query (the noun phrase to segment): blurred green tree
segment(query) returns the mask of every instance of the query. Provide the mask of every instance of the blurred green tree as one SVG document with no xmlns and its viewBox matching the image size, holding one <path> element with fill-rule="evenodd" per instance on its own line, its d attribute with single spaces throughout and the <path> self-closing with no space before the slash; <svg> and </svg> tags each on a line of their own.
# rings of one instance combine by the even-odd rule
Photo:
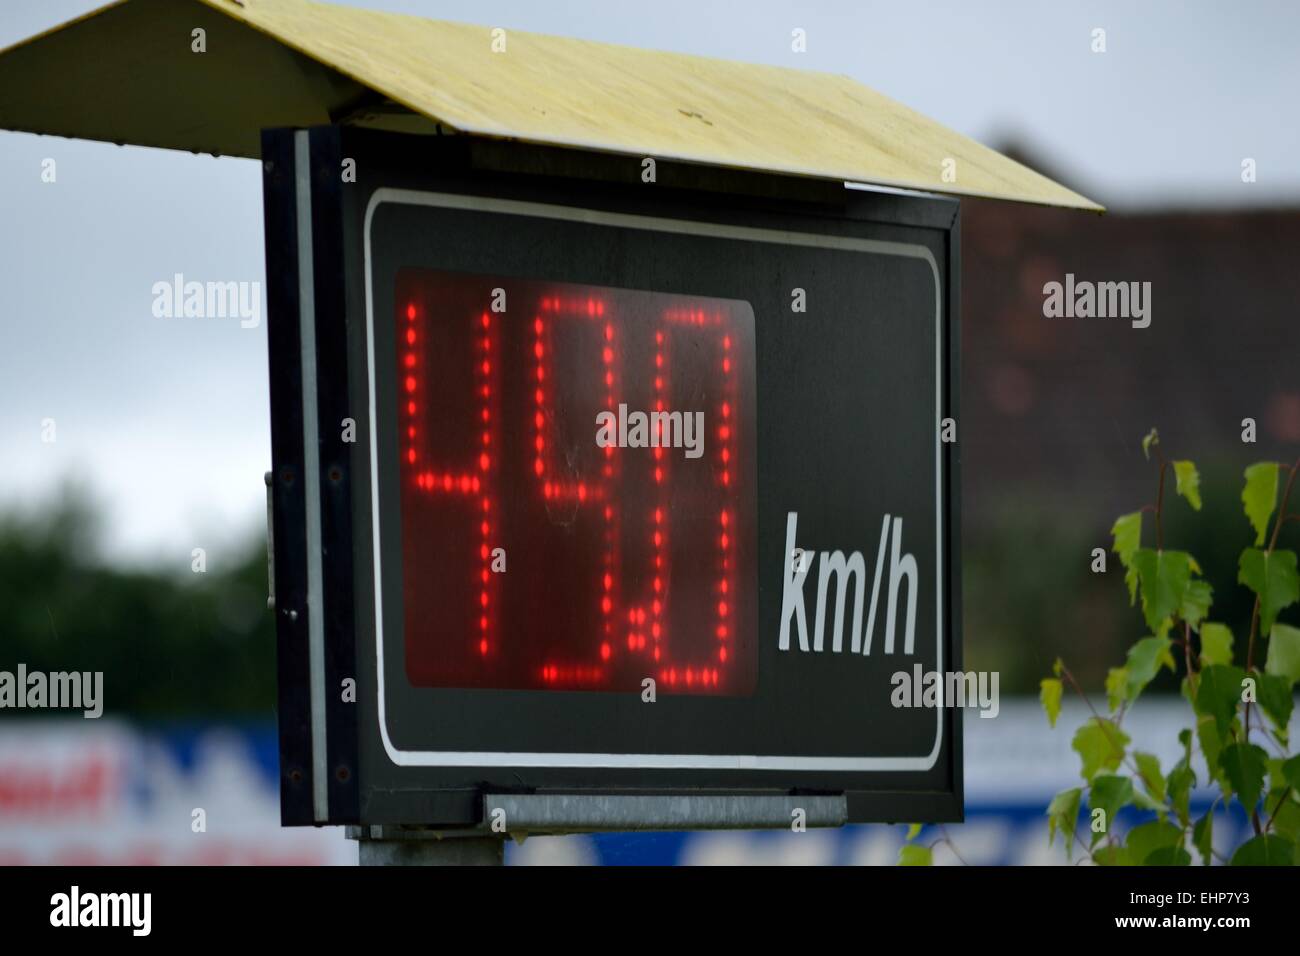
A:
<svg viewBox="0 0 1300 956">
<path fill-rule="evenodd" d="M 21 661 L 31 671 L 103 671 L 105 715 L 143 718 L 188 717 L 270 717 L 274 710 L 276 681 L 273 615 L 266 607 L 267 583 L 265 545 L 255 540 L 216 561 L 210 553 L 208 571 L 169 573 L 162 570 L 118 568 L 101 556 L 98 546 L 99 517 L 82 492 L 66 488 L 53 505 L 37 514 L 11 513 L 0 517 L 0 669 L 12 670 Z"/>
</svg>

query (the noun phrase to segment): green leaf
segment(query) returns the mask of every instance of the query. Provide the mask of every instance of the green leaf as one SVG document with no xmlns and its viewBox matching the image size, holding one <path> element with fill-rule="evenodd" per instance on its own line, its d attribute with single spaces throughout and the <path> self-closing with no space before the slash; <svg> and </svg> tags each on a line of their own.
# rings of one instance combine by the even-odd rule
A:
<svg viewBox="0 0 1300 956">
<path fill-rule="evenodd" d="M 1176 846 L 1168 846 L 1158 848 L 1150 853 L 1144 860 L 1142 865 L 1151 866 L 1190 866 L 1192 862 L 1190 854 L 1183 848 Z"/>
<path fill-rule="evenodd" d="M 1267 553 L 1254 548 L 1244 549 L 1240 556 L 1238 582 L 1245 585 L 1257 594 L 1260 600 L 1260 633 L 1267 638 L 1280 611 L 1300 599 L 1300 575 L 1297 571 L 1297 557 L 1294 551 L 1282 550 Z"/>
<path fill-rule="evenodd" d="M 1158 444 L 1158 434 L 1156 428 L 1153 427 L 1150 431 L 1142 440 L 1142 448 L 1145 458 L 1149 459 L 1149 450 L 1152 444 Z"/>
<path fill-rule="evenodd" d="M 1143 613 L 1147 623 L 1153 632 L 1160 634 L 1162 624 L 1181 608 L 1190 580 L 1191 571 L 1188 553 L 1179 551 L 1158 551 L 1141 547 L 1133 554 L 1133 564 L 1137 571 L 1141 587 Z"/>
<path fill-rule="evenodd" d="M 908 843 L 900 847 L 899 860 L 899 866 L 932 866 L 932 851 L 930 847 Z"/>
<path fill-rule="evenodd" d="M 1278 736 L 1284 745 L 1287 741 L 1289 724 L 1293 706 L 1293 700 L 1290 679 L 1279 675 L 1265 674 L 1259 676 L 1257 680 L 1258 700 L 1259 706 L 1272 722 Z"/>
<path fill-rule="evenodd" d="M 1053 845 L 1055 836 L 1058 830 L 1062 834 L 1068 858 L 1070 853 L 1081 804 L 1082 788 L 1073 788 L 1056 794 L 1049 805 L 1047 812 L 1049 819 L 1049 846 Z"/>
<path fill-rule="evenodd" d="M 1300 834 L 1300 789 L 1295 785 L 1300 783 L 1300 755 L 1288 759 L 1271 757 L 1268 761 L 1268 776 L 1269 782 L 1264 799 L 1264 806 L 1269 815 L 1268 830 L 1295 840 Z"/>
<path fill-rule="evenodd" d="M 1126 699 L 1129 674 L 1127 668 L 1109 668 L 1105 683 L 1105 690 L 1107 695 L 1108 709 L 1113 712 L 1119 709 Z"/>
<path fill-rule="evenodd" d="M 1235 715 L 1237 706 L 1241 703 L 1242 685 L 1246 673 L 1236 666 L 1217 664 L 1203 668 L 1200 674 L 1196 694 L 1195 709 L 1198 714 L 1213 717 L 1220 738 L 1226 734 Z"/>
<path fill-rule="evenodd" d="M 1200 477 L 1195 465 L 1190 461 L 1173 461 L 1176 479 L 1176 493 L 1184 497 L 1196 511 L 1201 510 L 1202 504 L 1200 493 Z"/>
<path fill-rule="evenodd" d="M 1179 614 L 1189 625 L 1193 630 L 1197 629 L 1207 614 L 1212 603 L 1213 589 L 1208 582 L 1193 578 L 1189 583 L 1179 610 Z"/>
<path fill-rule="evenodd" d="M 1093 778 L 1088 800 L 1090 810 L 1102 809 L 1105 813 L 1105 824 L 1108 832 L 1115 824 L 1118 811 L 1132 800 L 1134 793 L 1131 780 L 1126 776 L 1101 774 Z M 1094 845 L 1105 834 L 1101 832 L 1093 832 L 1091 841 Z"/>
<path fill-rule="evenodd" d="M 1282 775 L 1288 785 L 1300 795 L 1300 755 L 1296 755 L 1283 762 L 1281 766 Z"/>
<path fill-rule="evenodd" d="M 1268 654 L 1265 672 L 1288 680 L 1288 687 L 1300 680 L 1300 629 L 1285 624 L 1277 623 L 1273 628 L 1270 637 Z"/>
<path fill-rule="evenodd" d="M 1045 678 L 1040 681 L 1040 700 L 1049 721 L 1049 725 L 1054 728 L 1060 713 L 1063 690 L 1063 685 L 1061 680 L 1054 678 Z"/>
<path fill-rule="evenodd" d="M 906 837 L 906 842 L 910 842 L 918 836 L 923 826 L 921 823 L 913 823 L 909 825 Z"/>
<path fill-rule="evenodd" d="M 1253 838 L 1240 846 L 1231 858 L 1230 865 L 1237 866 L 1289 866 L 1295 864 L 1295 843 L 1285 838 L 1273 835 L 1262 835 Z"/>
<path fill-rule="evenodd" d="M 1213 861 L 1212 851 L 1213 829 L 1213 806 L 1209 811 L 1197 821 L 1193 833 L 1193 842 L 1202 857 L 1204 866 L 1211 866 Z"/>
<path fill-rule="evenodd" d="M 1195 784 L 1195 774 L 1186 760 L 1180 760 L 1171 771 L 1168 778 L 1168 795 L 1181 825 L 1186 828 L 1190 815 L 1190 793 Z"/>
<path fill-rule="evenodd" d="M 1245 513 L 1256 532 L 1255 546 L 1260 546 L 1264 543 L 1269 521 L 1275 506 L 1277 496 L 1279 477 L 1279 465 L 1274 462 L 1263 462 L 1252 465 L 1245 470 L 1246 482 L 1241 495 Z"/>
<path fill-rule="evenodd" d="M 1062 659 L 1058 655 L 1053 664 L 1053 675 L 1058 678 L 1061 676 L 1064 666 Z"/>
<path fill-rule="evenodd" d="M 1178 740 L 1183 749 L 1183 755 L 1170 772 L 1167 779 L 1167 788 L 1168 796 L 1182 827 L 1187 828 L 1189 817 L 1190 793 L 1196 782 L 1195 772 L 1191 769 L 1192 745 L 1193 735 L 1191 729 L 1182 729 L 1178 735 Z"/>
<path fill-rule="evenodd" d="M 1220 734 L 1213 716 L 1200 716 L 1198 720 L 1197 730 L 1200 748 L 1205 760 L 1210 781 L 1218 783 L 1226 801 L 1232 797 L 1232 787 L 1218 761 L 1227 732 Z M 1235 719 L 1229 726 L 1236 726 Z"/>
<path fill-rule="evenodd" d="M 1129 567 L 1133 553 L 1140 547 L 1140 542 L 1143 516 L 1141 511 L 1121 515 L 1114 523 L 1111 530 L 1113 541 L 1112 552 L 1117 554 L 1123 566 Z"/>
<path fill-rule="evenodd" d="M 1166 796 L 1166 779 L 1161 771 L 1158 758 L 1154 755 L 1142 752 L 1135 752 L 1133 756 L 1145 789 L 1153 799 L 1162 804 Z"/>
<path fill-rule="evenodd" d="M 1269 781 L 1269 790 L 1275 790 L 1286 787 L 1289 785 L 1284 776 L 1284 758 L 1280 757 L 1270 757 L 1267 762 Z"/>
<path fill-rule="evenodd" d="M 1153 852 L 1162 848 L 1174 847 L 1178 844 L 1182 831 L 1177 827 L 1166 821 L 1152 821 L 1138 826 L 1129 831 L 1125 840 L 1125 845 L 1132 860 L 1136 863 L 1146 863 Z"/>
<path fill-rule="evenodd" d="M 1140 548 L 1142 521 L 1142 512 L 1139 511 L 1120 516 L 1112 527 L 1113 544 L 1112 551 L 1117 554 L 1126 571 L 1125 580 L 1129 592 L 1131 605 L 1135 602 L 1138 579 L 1136 570 L 1132 563 L 1133 554 Z"/>
<path fill-rule="evenodd" d="M 1255 809 L 1263 789 L 1268 756 L 1265 750 L 1257 745 L 1240 743 L 1231 743 L 1224 747 L 1219 755 L 1218 762 L 1248 814 Z"/>
<path fill-rule="evenodd" d="M 1161 666 L 1165 666 L 1171 671 L 1175 671 L 1175 662 L 1170 651 L 1171 641 L 1166 637 L 1146 637 L 1137 642 L 1129 649 L 1125 669 L 1128 675 L 1124 698 L 1130 702 L 1136 699 L 1158 672 Z"/>
<path fill-rule="evenodd" d="M 1269 826 L 1272 832 L 1294 841 L 1300 838 L 1300 798 L 1293 789 L 1289 794 L 1284 790 L 1270 792 L 1268 798 Z"/>
<path fill-rule="evenodd" d="M 1163 803 L 1158 802 L 1144 791 L 1135 789 L 1133 794 L 1132 801 L 1133 805 L 1139 809 L 1155 812 L 1160 820 L 1164 820 L 1167 810 Z"/>
<path fill-rule="evenodd" d="M 1072 749 L 1079 753 L 1082 761 L 1081 775 L 1089 782 L 1100 770 L 1113 770 L 1119 767 L 1130 739 L 1113 721 L 1095 717 L 1080 726 L 1072 741 Z"/>
<path fill-rule="evenodd" d="M 1228 627 L 1220 623 L 1205 622 L 1201 627 L 1200 634 L 1201 643 L 1200 658 L 1202 666 L 1214 664 L 1221 664 L 1230 665 L 1232 661 L 1233 635 Z"/>
<path fill-rule="evenodd" d="M 1126 848 L 1120 845 L 1105 845 L 1093 853 L 1094 863 L 1098 866 L 1130 866 L 1134 864 Z M 1094 844 L 1096 841 L 1096 835 L 1094 835 Z"/>
</svg>

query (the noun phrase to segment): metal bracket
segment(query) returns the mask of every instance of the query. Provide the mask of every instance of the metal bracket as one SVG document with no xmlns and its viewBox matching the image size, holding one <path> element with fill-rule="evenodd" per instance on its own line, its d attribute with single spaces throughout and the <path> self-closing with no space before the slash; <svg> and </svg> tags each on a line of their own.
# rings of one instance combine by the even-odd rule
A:
<svg viewBox="0 0 1300 956">
<path fill-rule="evenodd" d="M 358 863 L 362 866 L 464 865 L 483 866 L 500 866 L 504 859 L 504 836 L 486 834 L 483 829 L 437 830 L 413 827 L 371 825 L 345 827 L 345 837 L 358 842 Z"/>
<path fill-rule="evenodd" d="M 490 828 L 499 820 L 507 833 L 569 833 L 573 832 L 714 829 L 786 829 L 798 822 L 807 827 L 839 827 L 848 822 L 847 800 L 844 795 L 768 796 L 710 795 L 585 795 L 563 794 L 488 794 L 484 796 L 484 826 Z"/>
<path fill-rule="evenodd" d="M 267 609 L 275 611 L 274 512 L 274 498 L 273 475 L 272 471 L 265 471 L 264 476 L 264 483 L 266 487 L 266 534 L 268 577 L 268 586 Z"/>
</svg>

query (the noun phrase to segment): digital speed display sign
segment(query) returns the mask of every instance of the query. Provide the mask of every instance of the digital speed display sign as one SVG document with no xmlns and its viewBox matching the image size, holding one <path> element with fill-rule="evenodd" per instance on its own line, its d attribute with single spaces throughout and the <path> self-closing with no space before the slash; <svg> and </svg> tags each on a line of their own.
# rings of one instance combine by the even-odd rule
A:
<svg viewBox="0 0 1300 956">
<path fill-rule="evenodd" d="M 941 422 L 956 417 L 957 203 L 931 197 L 660 163 L 657 182 L 644 182 L 637 160 L 452 137 L 416 137 L 327 127 L 263 134 L 274 465 L 268 477 L 273 532 L 283 821 L 481 828 L 493 796 L 608 798 L 736 797 L 728 826 L 782 825 L 781 819 L 745 818 L 746 800 L 842 800 L 842 821 L 961 819 L 960 708 L 928 705 L 898 684 L 961 670 L 956 445 L 941 440 Z"/>
</svg>

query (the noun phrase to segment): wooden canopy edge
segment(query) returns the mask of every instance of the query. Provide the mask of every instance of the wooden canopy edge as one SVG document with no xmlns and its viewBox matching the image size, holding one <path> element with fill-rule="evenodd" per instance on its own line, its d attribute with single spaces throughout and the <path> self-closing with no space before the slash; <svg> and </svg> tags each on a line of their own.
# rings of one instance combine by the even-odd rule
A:
<svg viewBox="0 0 1300 956">
<path fill-rule="evenodd" d="M 448 133 L 597 152 L 938 193 L 1027 202 L 1101 212 L 1104 207 L 844 76 L 704 58 L 510 30 L 500 35 L 508 46 L 494 51 L 494 29 L 298 0 L 117 0 L 0 52 L 0 128 L 110 142 L 257 158 L 262 128 L 342 123 L 415 133 Z M 205 52 L 191 50 L 192 30 L 204 30 Z"/>
</svg>

